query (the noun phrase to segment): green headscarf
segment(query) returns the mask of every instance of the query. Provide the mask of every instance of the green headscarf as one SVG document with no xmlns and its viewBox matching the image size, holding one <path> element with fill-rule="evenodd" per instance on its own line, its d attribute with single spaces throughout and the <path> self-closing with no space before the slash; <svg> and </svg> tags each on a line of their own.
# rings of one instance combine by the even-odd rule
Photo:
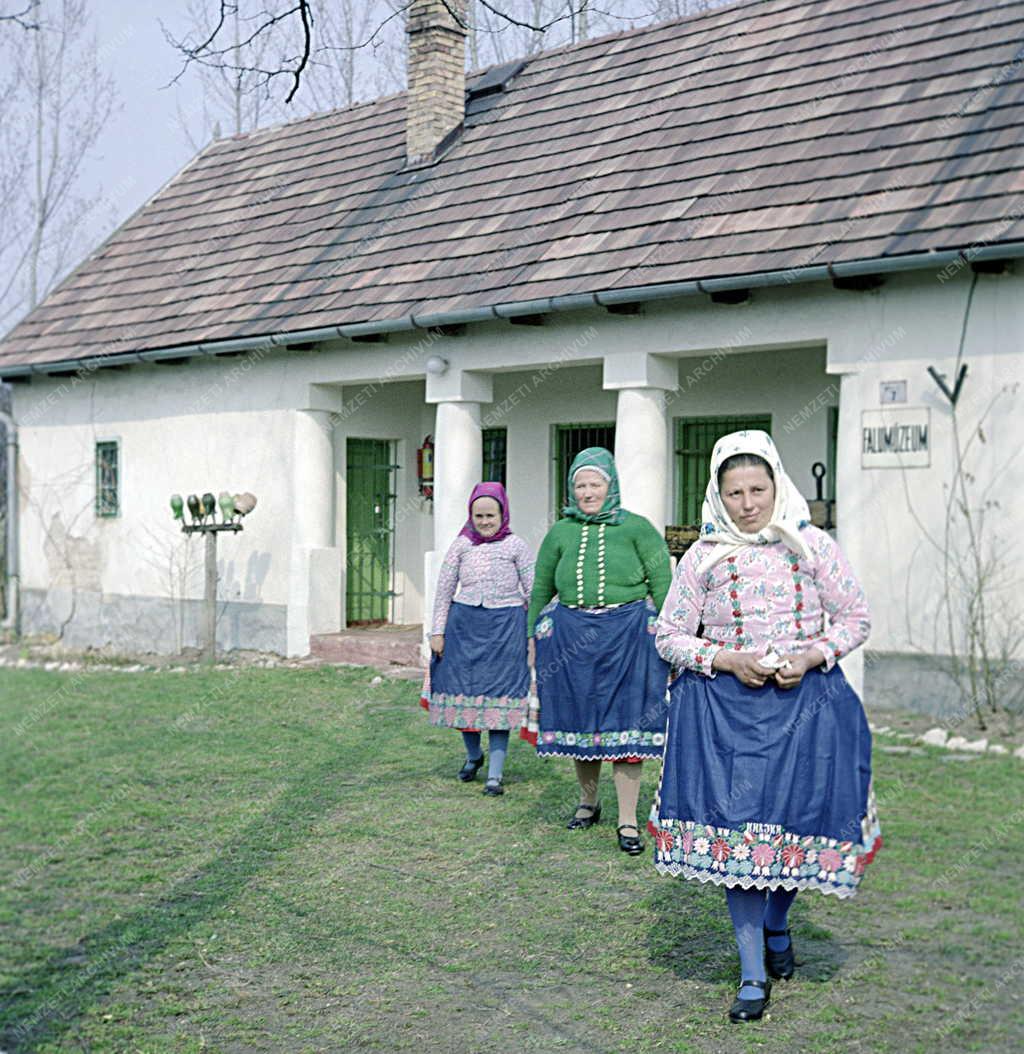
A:
<svg viewBox="0 0 1024 1054">
<path fill-rule="evenodd" d="M 608 524 L 618 525 L 624 521 L 628 512 L 621 507 L 619 480 L 613 456 L 607 449 L 599 447 L 591 447 L 583 450 L 574 459 L 569 470 L 567 482 L 567 505 L 562 508 L 563 516 L 585 523 Z M 586 514 L 580 509 L 574 491 L 574 479 L 577 472 L 583 469 L 593 469 L 608 479 L 609 485 L 608 493 L 600 510 L 595 514 Z"/>
</svg>

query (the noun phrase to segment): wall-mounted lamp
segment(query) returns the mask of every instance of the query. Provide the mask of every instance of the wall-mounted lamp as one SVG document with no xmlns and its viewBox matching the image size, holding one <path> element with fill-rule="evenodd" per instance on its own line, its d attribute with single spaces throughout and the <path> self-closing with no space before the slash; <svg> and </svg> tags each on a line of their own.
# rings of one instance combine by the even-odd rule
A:
<svg viewBox="0 0 1024 1054">
<path fill-rule="evenodd" d="M 425 367 L 427 373 L 437 376 L 443 375 L 447 371 L 449 364 L 447 360 L 440 356 L 436 355 L 432 355 L 426 360 Z"/>
</svg>

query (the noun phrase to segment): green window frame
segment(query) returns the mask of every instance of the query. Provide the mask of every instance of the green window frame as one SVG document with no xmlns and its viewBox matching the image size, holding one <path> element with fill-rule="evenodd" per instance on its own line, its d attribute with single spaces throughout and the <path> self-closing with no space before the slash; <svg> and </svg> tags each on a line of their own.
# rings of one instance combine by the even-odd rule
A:
<svg viewBox="0 0 1024 1054">
<path fill-rule="evenodd" d="M 482 430 L 482 464 L 481 481 L 497 482 L 505 486 L 507 473 L 507 428 L 493 428 Z"/>
<path fill-rule="evenodd" d="M 719 438 L 732 432 L 747 429 L 758 429 L 771 434 L 771 413 L 762 415 L 677 418 L 675 422 L 677 487 L 677 526 L 699 526 L 701 522 L 701 511 L 709 477 L 709 464 L 714 444 Z"/>
<path fill-rule="evenodd" d="M 118 441 L 102 441 L 95 444 L 95 513 L 98 518 L 106 518 L 117 517 L 120 512 L 120 482 L 119 445 Z"/>
<path fill-rule="evenodd" d="M 555 476 L 554 513 L 556 519 L 560 516 L 567 497 L 567 480 L 569 467 L 578 453 L 591 446 L 601 446 L 614 453 L 616 427 L 614 422 L 560 424 L 555 426 L 554 444 Z"/>
</svg>

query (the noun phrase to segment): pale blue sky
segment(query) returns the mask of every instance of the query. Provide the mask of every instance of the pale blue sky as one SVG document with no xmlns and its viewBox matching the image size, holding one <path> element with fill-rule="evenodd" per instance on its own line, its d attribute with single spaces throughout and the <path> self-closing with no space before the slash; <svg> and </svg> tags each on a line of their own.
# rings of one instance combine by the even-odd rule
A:
<svg viewBox="0 0 1024 1054">
<path fill-rule="evenodd" d="M 154 0 L 96 0 L 91 4 L 103 65 L 116 80 L 119 108 L 110 119 L 82 177 L 84 185 L 104 190 L 104 205 L 96 210 L 95 226 L 110 229 L 111 216 L 121 222 L 147 200 L 189 161 L 194 152 L 176 116 L 178 106 L 187 114 L 201 105 L 202 92 L 197 78 L 186 75 L 178 85 L 164 88 L 180 68 L 180 61 L 163 37 L 158 18 L 175 27 L 175 13 L 185 5 Z"/>
<path fill-rule="evenodd" d="M 177 84 L 167 86 L 181 69 L 181 58 L 161 31 L 161 20 L 176 37 L 186 35 L 188 0 L 86 0 L 95 28 L 102 65 L 117 82 L 117 105 L 82 173 L 80 189 L 86 199 L 100 193 L 100 200 L 88 214 L 80 243 L 80 256 L 96 248 L 117 225 L 123 222 L 181 170 L 197 151 L 184 129 L 179 114 L 186 115 L 193 139 L 200 144 L 210 137 L 204 129 L 202 85 L 195 69 L 186 71 Z M 668 7 L 684 10 L 689 6 L 681 0 L 663 7 L 652 0 L 617 0 L 600 6 L 609 10 L 604 16 L 593 15 L 593 35 L 629 27 L 621 15 L 648 20 L 656 9 L 669 14 Z M 301 117 L 317 107 L 308 90 L 297 99 L 292 116 L 283 106 L 268 107 L 276 112 L 272 123 Z M 373 89 L 375 59 L 371 49 L 360 52 L 360 94 L 377 94 Z M 284 79 L 274 82 L 272 95 L 279 101 L 285 94 Z M 230 131 L 230 120 L 224 120 L 225 133 Z M 554 34 L 566 31 L 563 25 Z"/>
</svg>

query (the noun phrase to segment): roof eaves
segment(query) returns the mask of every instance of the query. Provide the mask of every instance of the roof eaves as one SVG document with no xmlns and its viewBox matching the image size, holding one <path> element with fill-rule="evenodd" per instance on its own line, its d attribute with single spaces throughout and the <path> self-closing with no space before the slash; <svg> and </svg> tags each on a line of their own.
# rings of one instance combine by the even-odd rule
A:
<svg viewBox="0 0 1024 1054">
<path fill-rule="evenodd" d="M 81 359 L 0 367 L 0 374 L 3 378 L 78 370 L 89 373 L 101 367 L 178 358 L 215 356 L 231 352 L 262 350 L 292 344 L 424 330 L 449 325 L 476 323 L 517 316 L 576 311 L 596 306 L 606 307 L 627 303 L 644 303 L 737 289 L 765 288 L 873 274 L 884 274 L 941 269 L 953 263 L 1024 258 L 1024 241 L 1013 242 L 818 265 L 711 279 L 609 289 L 429 314 L 413 314 L 397 318 L 222 341 L 192 344 Z"/>
</svg>

